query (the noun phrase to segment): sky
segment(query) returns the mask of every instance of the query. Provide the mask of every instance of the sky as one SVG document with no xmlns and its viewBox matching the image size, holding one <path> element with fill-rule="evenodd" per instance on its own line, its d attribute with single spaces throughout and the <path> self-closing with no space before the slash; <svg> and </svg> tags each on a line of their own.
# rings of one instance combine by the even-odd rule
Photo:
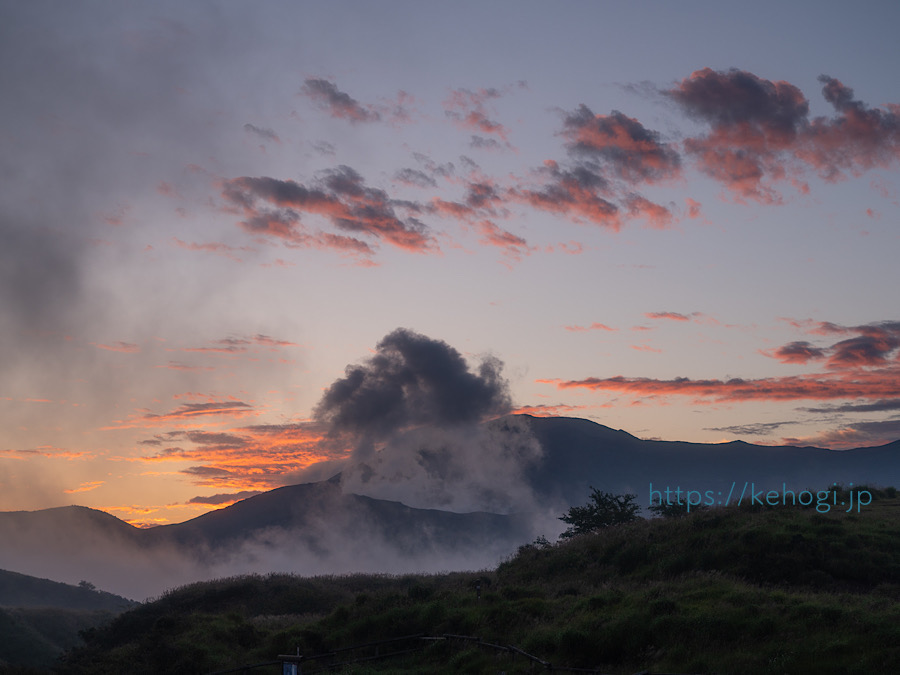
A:
<svg viewBox="0 0 900 675">
<path fill-rule="evenodd" d="M 480 421 L 511 412 L 582 417 L 647 439 L 813 445 L 835 449 L 880 445 L 900 438 L 900 265 L 900 45 L 896 2 L 755 2 L 609 2 L 11 2 L 0 3 L 0 340 L 0 510 L 30 510 L 81 503 L 142 526 L 186 520 L 255 493 L 332 474 L 354 455 L 374 453 L 400 430 Z"/>
</svg>

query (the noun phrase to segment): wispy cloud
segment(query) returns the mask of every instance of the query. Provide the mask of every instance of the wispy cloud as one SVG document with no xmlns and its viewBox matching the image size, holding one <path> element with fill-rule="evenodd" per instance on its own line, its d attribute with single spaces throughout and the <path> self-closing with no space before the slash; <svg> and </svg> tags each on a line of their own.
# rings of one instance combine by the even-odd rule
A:
<svg viewBox="0 0 900 675">
<path fill-rule="evenodd" d="M 103 350 L 125 353 L 136 353 L 140 352 L 140 346 L 133 343 L 123 342 L 119 341 L 109 345 L 100 343 L 91 343 L 96 347 Z"/>
<path fill-rule="evenodd" d="M 132 415 L 127 420 L 120 420 L 101 428 L 102 430 L 140 428 L 151 428 L 173 423 L 185 424 L 197 424 L 199 420 L 205 420 L 214 421 L 218 418 L 239 418 L 261 414 L 254 407 L 242 401 L 232 400 L 230 401 L 214 401 L 202 403 L 186 403 L 167 413 L 162 414 L 142 411 Z"/>
<path fill-rule="evenodd" d="M 89 481 L 81 483 L 78 488 L 68 489 L 64 490 L 64 493 L 68 494 L 72 494 L 86 492 L 94 490 L 105 484 L 106 481 Z"/>
<path fill-rule="evenodd" d="M 547 416 L 552 417 L 559 416 L 563 416 L 567 413 L 574 413 L 582 411 L 590 407 L 585 405 L 549 404 L 531 405 L 519 406 L 512 411 L 512 414 L 526 414 L 540 417 Z"/>
<path fill-rule="evenodd" d="M 242 128 L 247 132 L 255 135 L 260 138 L 280 144 L 281 142 L 277 134 L 272 129 L 266 128 L 261 128 L 247 122 Z"/>
<path fill-rule="evenodd" d="M 489 117 L 487 107 L 490 100 L 499 98 L 503 95 L 500 90 L 492 88 L 473 91 L 466 89 L 459 89 L 453 90 L 444 102 L 445 115 L 456 123 L 461 129 L 499 138 L 508 146 L 509 131 L 505 126 Z M 481 145 L 491 145 L 491 147 L 499 147 L 496 142 L 492 145 L 486 139 L 481 139 Z"/>
<path fill-rule="evenodd" d="M 246 353 L 255 347 L 264 347 L 271 351 L 286 347 L 298 347 L 296 343 L 284 340 L 279 340 L 263 334 L 258 334 L 250 337 L 232 337 L 215 340 L 211 346 L 182 348 L 184 352 L 191 352 L 229 354 L 237 354 Z"/>
<path fill-rule="evenodd" d="M 568 325 L 564 327 L 566 331 L 575 332 L 584 332 L 596 330 L 609 331 L 614 331 L 619 330 L 601 323 L 595 322 L 588 326 Z"/>
</svg>

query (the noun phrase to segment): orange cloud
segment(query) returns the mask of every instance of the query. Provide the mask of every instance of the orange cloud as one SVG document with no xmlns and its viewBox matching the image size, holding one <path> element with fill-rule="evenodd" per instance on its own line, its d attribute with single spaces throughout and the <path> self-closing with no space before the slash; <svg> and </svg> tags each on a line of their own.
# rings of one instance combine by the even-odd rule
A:
<svg viewBox="0 0 900 675">
<path fill-rule="evenodd" d="M 631 217 L 645 219 L 654 229 L 666 229 L 672 225 L 674 217 L 671 211 L 667 208 L 653 202 L 639 195 L 632 195 L 626 199 L 625 204 Z"/>
<path fill-rule="evenodd" d="M 653 312 L 649 313 L 645 313 L 645 317 L 653 319 L 665 319 L 683 322 L 690 321 L 690 317 L 684 314 L 673 312 Z"/>
<path fill-rule="evenodd" d="M 564 326 L 565 330 L 572 332 L 584 332 L 593 330 L 614 331 L 618 330 L 601 323 L 594 322 L 590 326 L 586 327 L 576 325 Z"/>
<path fill-rule="evenodd" d="M 93 459 L 95 454 L 84 451 L 72 451 L 51 446 L 39 446 L 38 448 L 28 449 L 12 449 L 0 450 L 0 457 L 8 459 L 24 459 L 29 456 L 38 456 L 56 459 L 76 460 L 77 459 Z"/>
<path fill-rule="evenodd" d="M 90 491 L 95 489 L 105 484 L 105 481 L 90 481 L 90 482 L 82 482 L 78 488 L 64 490 L 64 493 L 71 494 Z"/>
<path fill-rule="evenodd" d="M 540 404 L 538 405 L 528 405 L 519 407 L 513 410 L 511 414 L 526 414 L 539 417 L 549 417 L 562 416 L 562 413 L 568 413 L 586 409 L 590 406 L 579 405 L 581 406 L 560 404 L 554 405 Z"/>
<path fill-rule="evenodd" d="M 216 487 L 220 489 L 243 491 L 267 490 L 288 483 L 291 476 L 318 462 L 335 458 L 335 451 L 324 451 L 321 446 L 323 435 L 307 423 L 278 425 L 259 425 L 244 427 L 221 433 L 193 429 L 167 432 L 141 443 L 145 445 L 170 445 L 153 454 L 141 457 L 141 461 L 153 463 L 190 463 L 191 466 L 178 470 L 181 474 L 189 476 L 195 485 Z"/>
<path fill-rule="evenodd" d="M 637 351 L 641 351 L 657 353 L 663 353 L 663 350 L 651 347 L 645 344 L 639 345 L 631 345 L 630 348 Z"/>
</svg>

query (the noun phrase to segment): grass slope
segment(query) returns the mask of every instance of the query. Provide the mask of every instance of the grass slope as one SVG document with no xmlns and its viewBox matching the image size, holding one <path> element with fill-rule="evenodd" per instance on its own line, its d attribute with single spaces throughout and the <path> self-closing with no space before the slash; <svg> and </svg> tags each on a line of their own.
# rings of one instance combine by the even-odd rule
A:
<svg viewBox="0 0 900 675">
<path fill-rule="evenodd" d="M 77 586 L 0 569 L 0 607 L 52 607 L 79 610 L 106 610 L 112 612 L 119 612 L 134 606 L 135 602 L 114 594 L 99 590 L 86 582 Z"/>
<path fill-rule="evenodd" d="M 0 673 L 27 672 L 31 669 L 50 669 L 64 652 L 80 644 L 79 632 L 107 623 L 117 614 L 138 604 L 119 596 L 95 589 L 88 585 L 75 586 L 0 569 Z"/>
<path fill-rule="evenodd" d="M 638 671 L 755 673 L 890 672 L 900 660 L 900 504 L 894 491 L 886 491 L 860 513 L 822 512 L 796 507 L 715 509 L 672 520 L 643 520 L 553 545 L 534 542 L 492 571 L 436 575 L 317 577 L 247 577 L 190 585 L 123 614 L 107 626 L 88 632 L 86 646 L 68 653 L 65 673 L 136 673 L 207 672 L 270 660 L 280 653 L 316 654 L 360 643 L 419 633 L 473 635 L 493 643 L 514 645 L 551 663 L 626 674 Z M 342 672 L 369 673 L 529 672 L 530 663 L 470 643 L 438 641 L 417 655 L 369 664 Z M 481 581 L 481 599 L 474 588 Z"/>
</svg>

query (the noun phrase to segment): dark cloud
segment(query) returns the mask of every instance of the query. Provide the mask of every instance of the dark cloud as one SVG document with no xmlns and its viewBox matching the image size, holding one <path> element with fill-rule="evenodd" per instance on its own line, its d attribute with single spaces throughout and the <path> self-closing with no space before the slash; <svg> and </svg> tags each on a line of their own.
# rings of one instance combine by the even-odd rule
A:
<svg viewBox="0 0 900 675">
<path fill-rule="evenodd" d="M 882 324 L 884 325 L 863 326 L 856 328 L 864 334 L 838 342 L 831 347 L 831 354 L 828 361 L 828 366 L 834 368 L 841 368 L 865 366 L 881 366 L 886 364 L 889 358 L 900 346 L 900 324 Z"/>
<path fill-rule="evenodd" d="M 804 138 L 804 142 L 797 155 L 814 167 L 825 180 L 836 180 L 842 178 L 845 170 L 857 175 L 876 167 L 885 167 L 900 159 L 900 105 L 892 104 L 883 109 L 870 109 L 863 103 L 854 99 L 854 91 L 838 80 L 823 74 L 819 79 L 823 84 L 823 96 L 835 109 L 837 115 L 832 118 L 817 118 L 811 122 Z"/>
<path fill-rule="evenodd" d="M 691 116 L 708 123 L 715 128 L 738 128 L 745 124 L 748 130 L 762 133 L 766 137 L 788 140 L 794 137 L 803 125 L 809 110 L 808 101 L 797 87 L 784 81 L 773 82 L 758 77 L 750 72 L 734 69 L 724 72 L 707 68 L 695 72 L 681 82 L 679 86 L 666 93 Z"/>
<path fill-rule="evenodd" d="M 468 183 L 467 187 L 465 200 L 467 205 L 474 209 L 491 209 L 492 205 L 502 203 L 504 199 L 499 192 L 493 183 L 486 181 Z"/>
<path fill-rule="evenodd" d="M 784 151 L 789 151 L 806 125 L 808 112 L 808 102 L 798 88 L 786 82 L 771 82 L 748 72 L 735 69 L 723 73 L 707 68 L 696 72 L 666 93 L 691 116 L 710 125 L 709 135 L 687 139 L 684 144 L 686 151 L 696 157 L 700 167 L 707 175 L 723 183 L 741 199 L 752 199 L 763 202 L 777 202 L 781 196 L 770 186 L 771 181 L 784 179 L 786 175 L 785 163 L 790 157 Z"/>
<path fill-rule="evenodd" d="M 418 162 L 433 176 L 439 176 L 445 178 L 452 176 L 455 172 L 455 165 L 451 162 L 447 162 L 443 164 L 439 164 L 426 155 L 416 152 L 413 155 L 414 159 Z"/>
<path fill-rule="evenodd" d="M 332 436 L 348 435 L 361 441 L 378 442 L 407 427 L 426 425 L 437 428 L 459 425 L 474 424 L 486 418 L 503 414 L 512 409 L 507 382 L 501 377 L 502 363 L 494 357 L 485 357 L 473 372 L 460 353 L 444 342 L 401 328 L 387 335 L 376 345 L 376 354 L 359 365 L 348 366 L 344 377 L 334 382 L 326 391 L 315 410 L 315 419 L 326 426 Z"/>
<path fill-rule="evenodd" d="M 568 216 L 576 221 L 586 220 L 619 231 L 624 217 L 645 219 L 653 228 L 662 229 L 669 227 L 676 220 L 671 210 L 632 191 L 633 186 L 643 183 L 654 183 L 677 178 L 681 171 L 681 158 L 676 148 L 662 142 L 658 133 L 647 129 L 638 121 L 614 110 L 609 116 L 596 115 L 584 104 L 565 116 L 562 135 L 567 138 L 566 149 L 571 161 L 564 168 L 557 161 L 548 160 L 536 173 L 544 180 L 540 187 L 519 187 L 511 190 L 511 196 L 523 200 L 533 207 Z"/>
<path fill-rule="evenodd" d="M 416 169 L 406 168 L 396 172 L 394 178 L 400 182 L 422 188 L 431 187 L 437 187 L 437 182 L 430 176 L 424 172 Z"/>
<path fill-rule="evenodd" d="M 682 313 L 668 311 L 663 312 L 655 312 L 645 313 L 646 318 L 659 319 L 664 319 L 685 322 L 690 321 L 690 317 Z"/>
<path fill-rule="evenodd" d="M 773 356 L 784 363 L 791 363 L 804 364 L 810 361 L 825 358 L 826 350 L 814 346 L 807 341 L 794 341 L 775 350 Z"/>
<path fill-rule="evenodd" d="M 362 105 L 346 93 L 339 90 L 335 84 L 327 80 L 318 78 L 307 78 L 301 91 L 315 101 L 321 104 L 333 117 L 346 119 L 354 123 L 363 122 L 372 122 L 380 120 L 380 116 L 376 111 Z"/>
<path fill-rule="evenodd" d="M 896 399 L 885 399 L 869 403 L 852 403 L 840 405 L 815 408 L 800 408 L 801 411 L 815 413 L 851 413 L 900 411 L 900 400 Z"/>
<path fill-rule="evenodd" d="M 783 426 L 797 424 L 797 422 L 791 421 L 784 421 L 782 422 L 760 423 L 753 423 L 742 425 L 736 425 L 721 427 L 705 428 L 709 431 L 723 432 L 739 436 L 761 436 L 768 435 L 772 432 Z"/>
<path fill-rule="evenodd" d="M 645 128 L 640 122 L 615 110 L 608 116 L 596 115 L 583 103 L 576 111 L 567 115 L 564 121 L 564 134 L 569 140 L 567 148 L 573 154 L 605 163 L 615 176 L 629 183 L 652 183 L 677 177 L 680 173 L 681 162 L 679 153 L 669 145 L 661 142 L 659 133 Z"/>
<path fill-rule="evenodd" d="M 391 199 L 384 190 L 367 186 L 359 173 L 346 165 L 322 173 L 312 188 L 291 180 L 281 180 L 269 177 L 240 177 L 225 182 L 223 192 L 225 199 L 242 209 L 247 217 L 242 226 L 250 232 L 280 238 L 290 245 L 302 247 L 332 247 L 359 253 L 371 253 L 369 245 L 357 239 L 334 234 L 308 231 L 301 221 L 302 214 L 323 216 L 338 229 L 375 237 L 405 250 L 419 252 L 430 250 L 435 245 L 425 225 L 410 215 L 401 218 L 397 211 L 419 212 L 418 204 Z M 268 206 L 259 206 L 262 201 Z"/>
<path fill-rule="evenodd" d="M 562 169 L 555 161 L 547 161 L 539 172 L 546 180 L 544 185 L 537 189 L 521 188 L 511 193 L 535 208 L 572 217 L 577 220 L 583 219 L 618 231 L 621 226 L 619 207 L 607 198 L 613 196 L 608 181 L 597 166 L 585 163 L 570 169 Z"/>
<path fill-rule="evenodd" d="M 481 136 L 473 135 L 468 146 L 474 149 L 491 150 L 502 149 L 503 145 L 493 138 L 485 138 Z"/>
<path fill-rule="evenodd" d="M 900 105 L 890 103 L 883 109 L 871 109 L 853 97 L 853 90 L 834 78 L 824 75 L 819 78 L 823 85 L 823 97 L 835 108 L 836 116 L 809 120 L 809 102 L 796 86 L 782 81 L 770 81 L 736 68 L 726 72 L 707 69 L 695 72 L 676 87 L 664 93 L 681 106 L 687 114 L 711 127 L 709 135 L 685 139 L 684 149 L 696 158 L 701 170 L 724 184 L 740 199 L 752 199 L 763 202 L 777 202 L 781 197 L 771 184 L 789 179 L 802 193 L 810 189 L 803 180 L 805 170 L 812 166 L 824 180 L 839 180 L 847 170 L 856 175 L 876 167 L 885 167 L 900 159 Z"/>
<path fill-rule="evenodd" d="M 900 438 L 900 419 L 878 421 L 858 422 L 839 428 L 826 431 L 811 437 L 799 438 L 784 438 L 781 442 L 796 445 L 804 445 L 808 444 L 836 448 L 875 447 L 894 442 Z"/>
<path fill-rule="evenodd" d="M 224 402 L 190 403 L 184 404 L 169 413 L 161 415 L 149 413 L 143 416 L 145 420 L 157 420 L 186 418 L 215 415 L 234 415 L 241 416 L 250 412 L 253 407 L 241 401 L 226 401 Z"/>
<path fill-rule="evenodd" d="M 794 341 L 771 352 L 762 352 L 786 363 L 806 363 L 811 360 L 827 358 L 827 366 L 832 369 L 850 369 L 862 367 L 879 367 L 887 365 L 900 347 L 900 322 L 888 321 L 856 326 L 842 326 L 827 322 L 792 322 L 798 327 L 810 329 L 814 333 L 822 335 L 839 335 L 856 334 L 851 337 L 839 341 L 827 347 L 817 347 L 806 341 Z"/>
</svg>

